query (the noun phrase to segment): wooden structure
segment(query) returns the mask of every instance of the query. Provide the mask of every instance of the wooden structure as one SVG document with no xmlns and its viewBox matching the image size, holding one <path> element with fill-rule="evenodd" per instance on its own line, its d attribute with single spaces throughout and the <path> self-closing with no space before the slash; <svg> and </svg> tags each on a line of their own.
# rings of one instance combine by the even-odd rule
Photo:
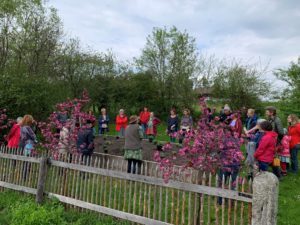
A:
<svg viewBox="0 0 300 225">
<path fill-rule="evenodd" d="M 224 178 L 220 178 L 216 175 L 202 173 L 194 170 L 181 171 L 180 167 L 174 168 L 175 174 L 168 183 L 164 182 L 159 166 L 152 162 L 143 163 L 140 174 L 131 174 L 124 172 L 127 166 L 124 158 L 101 154 L 97 155 L 91 158 L 83 158 L 79 155 L 74 156 L 64 155 L 56 159 L 45 155 L 30 157 L 23 156 L 19 150 L 12 150 L 2 147 L 0 151 L 0 189 L 11 189 L 36 195 L 37 202 L 41 203 L 44 195 L 50 197 L 54 197 L 69 207 L 81 210 L 90 210 L 140 224 L 155 224 L 159 225 L 176 224 L 186 224 L 190 225 L 205 224 L 251 224 L 252 212 L 252 184 L 243 178 L 237 178 L 236 184 Z"/>
</svg>

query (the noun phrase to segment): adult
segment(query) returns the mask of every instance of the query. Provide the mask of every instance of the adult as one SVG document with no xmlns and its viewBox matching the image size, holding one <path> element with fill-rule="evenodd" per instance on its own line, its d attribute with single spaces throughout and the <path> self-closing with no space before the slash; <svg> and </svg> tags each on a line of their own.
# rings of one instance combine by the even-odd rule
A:
<svg viewBox="0 0 300 225">
<path fill-rule="evenodd" d="M 14 124 L 9 133 L 7 137 L 8 145 L 6 145 L 10 148 L 18 148 L 20 143 L 21 129 L 22 117 L 18 117 L 15 124 Z"/>
<path fill-rule="evenodd" d="M 176 113 L 176 111 L 175 109 L 171 109 L 170 112 L 170 114 L 167 121 L 167 132 L 170 137 L 170 141 L 173 142 L 177 141 L 176 140 L 176 134 L 178 130 L 179 126 L 179 119 Z"/>
<path fill-rule="evenodd" d="M 127 126 L 128 119 L 124 112 L 124 109 L 120 109 L 119 111 L 119 115 L 117 115 L 116 120 L 116 130 L 118 133 L 118 137 L 124 137 L 125 133 L 125 130 Z"/>
<path fill-rule="evenodd" d="M 241 137 L 243 127 L 242 126 L 242 122 L 238 114 L 239 113 L 233 113 L 231 117 L 231 121 L 229 125 L 233 132 L 237 134 L 239 138 L 240 137 Z"/>
<path fill-rule="evenodd" d="M 181 135 L 180 133 L 179 143 L 183 143 L 182 142 L 185 136 L 186 132 L 187 132 L 192 129 L 193 125 L 193 120 L 191 114 L 190 116 L 190 111 L 188 109 L 184 109 L 183 111 L 183 115 L 181 119 L 180 125 L 180 129 L 181 133 L 180 131 Z"/>
<path fill-rule="evenodd" d="M 219 121 L 224 123 L 228 125 L 230 124 L 231 120 L 231 110 L 228 104 L 226 104 L 221 112 Z"/>
<path fill-rule="evenodd" d="M 247 110 L 247 117 L 245 123 L 245 127 L 247 131 L 250 130 L 256 126 L 258 118 L 256 114 L 255 115 L 255 110 L 251 108 Z"/>
<path fill-rule="evenodd" d="M 288 116 L 287 120 L 289 125 L 288 130 L 288 134 L 291 138 L 290 144 L 291 162 L 291 172 L 296 173 L 298 173 L 298 157 L 297 159 L 298 152 L 300 148 L 300 126 L 299 119 L 296 115 L 292 114 Z"/>
<path fill-rule="evenodd" d="M 58 150 L 60 154 L 67 155 L 68 151 L 69 153 L 68 149 L 70 141 L 70 133 L 68 128 L 65 123 L 64 123 L 61 129 L 60 128 L 60 133 L 58 146 Z"/>
<path fill-rule="evenodd" d="M 25 115 L 22 120 L 21 125 L 21 130 L 20 128 L 21 133 L 20 142 L 20 146 L 24 151 L 24 155 L 26 156 L 30 156 L 34 147 L 34 146 L 37 142 L 37 139 L 35 134 L 32 128 L 30 127 L 34 124 L 34 120 L 32 116 L 30 115 Z"/>
<path fill-rule="evenodd" d="M 99 116 L 98 125 L 99 125 L 98 127 L 99 135 L 102 135 L 108 132 L 109 132 L 109 116 L 108 116 L 105 108 L 102 108 L 101 111 L 101 115 Z"/>
<path fill-rule="evenodd" d="M 280 142 L 284 134 L 284 130 L 280 119 L 277 115 L 277 111 L 275 107 L 274 106 L 270 106 L 266 108 L 266 112 L 265 112 L 267 119 L 271 124 L 272 126 L 272 130 L 277 133 L 278 137 L 278 143 Z"/>
<path fill-rule="evenodd" d="M 87 120 L 86 125 L 82 128 L 79 130 L 77 140 L 77 147 L 78 151 L 82 154 L 83 159 L 87 160 L 87 158 L 93 154 L 94 148 L 94 141 L 93 128 L 93 124 L 91 120 Z M 83 162 L 86 164 L 87 161 Z"/>
<path fill-rule="evenodd" d="M 125 150 L 124 157 L 127 161 L 128 159 L 128 165 L 127 172 L 130 173 L 139 173 L 139 168 L 141 167 L 142 159 L 142 144 L 141 144 L 143 136 L 143 133 L 138 123 L 138 118 L 136 115 L 132 115 L 129 120 L 129 124 L 126 128 L 125 133 L 125 143 L 124 148 Z"/>
<path fill-rule="evenodd" d="M 141 111 L 139 116 L 140 120 L 140 123 L 142 127 L 143 131 L 144 138 L 146 138 L 147 125 L 150 118 L 150 112 L 149 112 L 147 107 L 145 106 L 143 109 L 143 111 Z"/>
</svg>

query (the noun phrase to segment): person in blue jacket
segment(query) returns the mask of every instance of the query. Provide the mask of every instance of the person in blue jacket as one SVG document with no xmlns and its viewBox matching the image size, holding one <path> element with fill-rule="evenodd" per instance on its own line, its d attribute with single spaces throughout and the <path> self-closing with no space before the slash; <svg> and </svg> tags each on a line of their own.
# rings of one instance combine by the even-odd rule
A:
<svg viewBox="0 0 300 225">
<path fill-rule="evenodd" d="M 99 135 L 102 135 L 109 132 L 109 119 L 110 121 L 108 114 L 107 116 L 106 110 L 107 109 L 103 108 L 101 110 L 101 116 L 100 114 L 98 122 L 99 128 L 98 127 L 99 133 Z"/>
</svg>

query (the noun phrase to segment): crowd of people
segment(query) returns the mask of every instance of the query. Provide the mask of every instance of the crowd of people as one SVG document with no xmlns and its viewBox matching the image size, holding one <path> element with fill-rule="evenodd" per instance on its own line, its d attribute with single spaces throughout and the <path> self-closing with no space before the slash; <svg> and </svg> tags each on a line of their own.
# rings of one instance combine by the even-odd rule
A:
<svg viewBox="0 0 300 225">
<path fill-rule="evenodd" d="M 277 115 L 277 111 L 275 107 L 267 107 L 265 113 L 265 118 L 259 118 L 253 109 L 248 109 L 244 120 L 240 112 L 232 112 L 229 105 L 225 105 L 219 114 L 215 109 L 208 108 L 208 122 L 215 121 L 223 123 L 231 129 L 237 136 L 246 140 L 245 144 L 247 156 L 245 163 L 248 169 L 249 177 L 253 177 L 256 170 L 262 171 L 266 171 L 271 167 L 275 175 L 279 177 L 286 176 L 289 172 L 294 173 L 298 173 L 298 160 L 297 156 L 300 148 L 300 127 L 299 118 L 293 114 L 289 115 L 287 119 L 288 125 L 287 129 L 283 128 L 281 121 Z M 136 172 L 140 166 L 142 158 L 142 152 L 141 141 L 146 138 L 153 142 L 157 135 L 157 127 L 162 121 L 145 106 L 138 116 L 135 115 L 127 117 L 123 109 L 120 109 L 115 121 L 116 125 L 115 128 L 118 133 L 118 137 L 126 138 L 124 147 L 125 151 L 124 157 L 128 160 L 128 172 Z M 31 115 L 25 115 L 23 118 L 19 117 L 7 136 L 7 144 L 9 148 L 22 148 L 24 151 L 24 155 L 30 155 L 37 141 L 36 135 L 33 129 L 35 122 Z M 177 142 L 182 143 L 186 133 L 194 128 L 193 119 L 188 109 L 184 109 L 180 120 L 175 109 L 171 109 L 167 121 L 167 127 L 166 131 L 170 138 L 170 142 Z M 95 125 L 94 121 L 88 120 L 86 125 L 83 129 L 79 129 L 76 146 L 78 151 L 84 155 L 90 156 L 93 152 L 94 148 L 94 141 Z M 102 108 L 98 121 L 98 134 L 103 135 L 109 132 L 109 128 L 110 118 L 105 108 Z M 63 126 L 59 131 L 60 140 L 59 145 L 60 153 L 65 153 L 68 143 L 69 130 Z M 66 121 L 66 118 L 60 119 L 62 121 Z"/>
</svg>

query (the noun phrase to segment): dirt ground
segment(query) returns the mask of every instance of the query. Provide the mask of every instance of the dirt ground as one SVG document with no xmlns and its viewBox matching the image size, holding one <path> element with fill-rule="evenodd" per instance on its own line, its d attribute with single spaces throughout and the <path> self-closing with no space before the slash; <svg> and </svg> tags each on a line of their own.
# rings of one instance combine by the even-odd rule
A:
<svg viewBox="0 0 300 225">
<path fill-rule="evenodd" d="M 97 136 L 95 139 L 94 144 L 95 142 L 95 148 L 94 152 L 97 153 L 105 153 L 113 155 L 122 156 L 123 156 L 124 152 L 123 150 L 124 144 L 124 138 L 121 138 L 117 139 L 116 137 L 112 136 L 106 136 L 104 141 L 104 136 Z M 157 150 L 157 145 L 152 142 L 151 144 L 148 140 L 143 140 L 142 142 L 142 146 L 143 160 L 154 161 L 153 158 L 154 151 Z M 172 152 L 177 152 L 181 148 L 178 146 L 173 146 L 173 149 L 169 152 L 165 154 L 172 154 Z M 182 159 L 176 159 L 177 163 L 176 164 L 182 163 Z"/>
</svg>

